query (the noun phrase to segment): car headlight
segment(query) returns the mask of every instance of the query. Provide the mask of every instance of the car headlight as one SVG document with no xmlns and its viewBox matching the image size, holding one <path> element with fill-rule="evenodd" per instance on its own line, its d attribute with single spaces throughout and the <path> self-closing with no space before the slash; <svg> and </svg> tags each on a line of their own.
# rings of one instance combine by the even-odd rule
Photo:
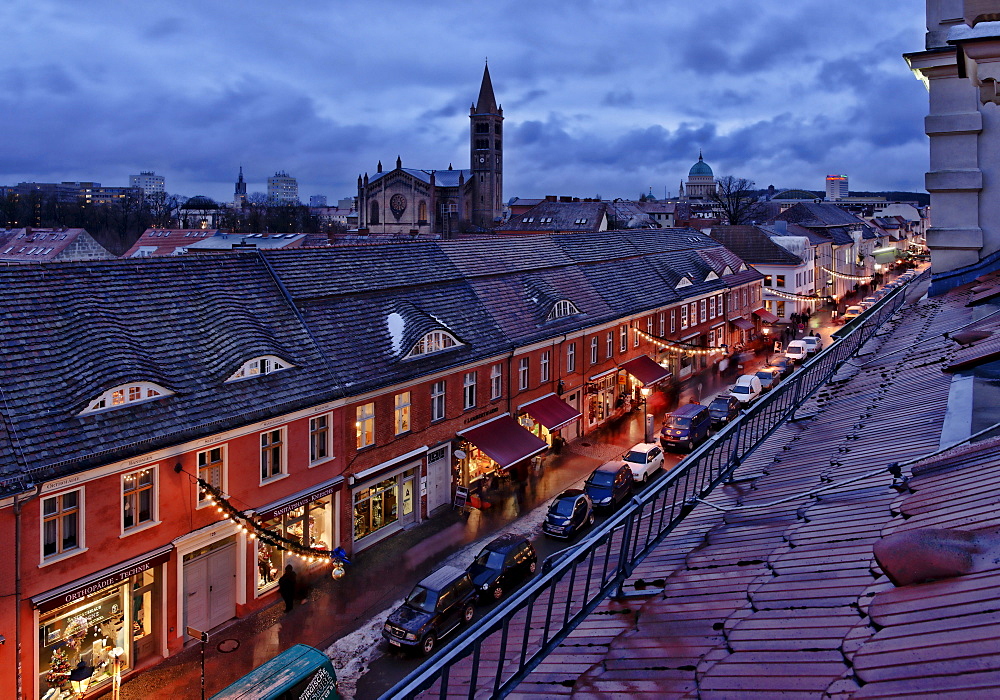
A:
<svg viewBox="0 0 1000 700">
<path fill-rule="evenodd" d="M 405 638 L 409 641 L 416 641 L 418 637 L 417 634 L 413 633 L 407 633 Z"/>
<path fill-rule="evenodd" d="M 485 583 L 481 585 L 481 590 L 486 591 L 489 589 L 489 583 Z"/>
<path fill-rule="evenodd" d="M 383 631 L 390 633 L 392 629 L 390 625 L 387 623 L 386 622 L 383 628 Z"/>
</svg>

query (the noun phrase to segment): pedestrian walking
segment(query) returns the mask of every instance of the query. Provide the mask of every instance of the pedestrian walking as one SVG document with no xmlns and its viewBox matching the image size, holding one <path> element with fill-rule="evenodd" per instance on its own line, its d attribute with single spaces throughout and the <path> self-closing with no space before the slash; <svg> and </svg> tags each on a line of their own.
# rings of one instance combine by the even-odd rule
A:
<svg viewBox="0 0 1000 700">
<path fill-rule="evenodd" d="M 293 568 L 290 564 L 285 567 L 284 574 L 278 579 L 279 592 L 285 604 L 285 612 L 291 611 L 293 607 L 294 601 L 297 591 L 297 577 Z"/>
</svg>

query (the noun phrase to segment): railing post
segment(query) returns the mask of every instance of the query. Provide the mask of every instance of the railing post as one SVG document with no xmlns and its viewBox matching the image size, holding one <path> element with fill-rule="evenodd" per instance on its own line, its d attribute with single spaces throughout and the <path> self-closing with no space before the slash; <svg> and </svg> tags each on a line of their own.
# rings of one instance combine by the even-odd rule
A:
<svg viewBox="0 0 1000 700">
<path fill-rule="evenodd" d="M 628 553 L 634 527 L 635 516 L 633 515 L 625 519 L 621 540 L 621 546 L 619 560 L 616 569 L 617 586 L 613 597 L 621 597 L 623 594 L 623 589 L 624 583 L 631 569 Z M 635 513 L 641 513 L 640 502 L 637 497 L 633 497 L 632 502 L 636 506 Z"/>
</svg>

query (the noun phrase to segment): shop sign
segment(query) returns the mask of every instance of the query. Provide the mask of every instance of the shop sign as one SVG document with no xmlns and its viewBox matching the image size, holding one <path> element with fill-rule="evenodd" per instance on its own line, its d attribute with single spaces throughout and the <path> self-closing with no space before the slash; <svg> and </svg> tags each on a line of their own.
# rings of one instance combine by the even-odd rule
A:
<svg viewBox="0 0 1000 700">
<path fill-rule="evenodd" d="M 120 568 L 63 588 L 31 598 L 36 608 L 43 612 L 49 611 L 77 601 L 121 582 L 169 560 L 173 547 L 167 547 L 147 558 L 134 563 L 127 564 Z"/>
<path fill-rule="evenodd" d="M 273 507 L 266 507 L 256 511 L 256 515 L 262 519 L 269 520 L 281 516 L 298 509 L 318 499 L 331 494 L 339 488 L 342 480 L 337 480 L 336 483 L 331 483 L 299 496 Z"/>
</svg>

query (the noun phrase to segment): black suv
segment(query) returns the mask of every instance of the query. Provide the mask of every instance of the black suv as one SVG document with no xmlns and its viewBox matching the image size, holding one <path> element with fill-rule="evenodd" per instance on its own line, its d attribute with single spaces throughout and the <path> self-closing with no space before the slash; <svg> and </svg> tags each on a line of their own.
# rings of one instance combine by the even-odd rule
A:
<svg viewBox="0 0 1000 700">
<path fill-rule="evenodd" d="M 537 554 L 531 543 L 523 536 L 512 534 L 502 534 L 484 547 L 467 570 L 475 586 L 484 594 L 488 591 L 495 601 L 503 597 L 504 593 L 532 575 L 537 569 Z"/>
<path fill-rule="evenodd" d="M 728 395 L 715 397 L 709 405 L 709 412 L 713 427 L 724 425 L 736 418 L 740 413 L 742 406 L 736 398 Z"/>
<path fill-rule="evenodd" d="M 614 508 L 631 496 L 633 489 L 634 478 L 631 469 L 627 463 L 621 460 L 604 463 L 592 472 L 585 482 L 585 491 L 597 508 Z"/>
<path fill-rule="evenodd" d="M 444 566 L 418 583 L 406 598 L 401 606 L 391 613 L 383 627 L 382 635 L 392 646 L 417 650 L 427 655 L 434 649 L 436 642 L 464 623 L 470 622 L 474 616 L 474 604 L 477 599 L 477 590 L 467 572 L 452 566 Z"/>
</svg>

